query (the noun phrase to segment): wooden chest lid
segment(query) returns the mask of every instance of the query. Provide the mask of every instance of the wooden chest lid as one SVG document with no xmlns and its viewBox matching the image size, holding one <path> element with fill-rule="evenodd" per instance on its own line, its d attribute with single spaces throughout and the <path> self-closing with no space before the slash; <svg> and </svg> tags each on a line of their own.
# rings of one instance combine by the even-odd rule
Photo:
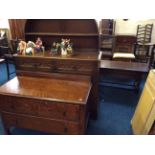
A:
<svg viewBox="0 0 155 155">
<path fill-rule="evenodd" d="M 5 95 L 23 97 L 33 98 L 46 100 L 62 102 L 69 103 L 81 104 L 85 104 L 89 95 L 89 94 L 91 87 L 91 83 L 89 79 L 85 78 L 85 80 L 77 80 L 79 81 L 68 79 L 58 79 L 54 77 L 54 78 L 47 78 L 37 77 L 39 78 L 32 77 L 22 76 L 18 76 L 16 77 L 0 87 L 0 94 Z"/>
</svg>

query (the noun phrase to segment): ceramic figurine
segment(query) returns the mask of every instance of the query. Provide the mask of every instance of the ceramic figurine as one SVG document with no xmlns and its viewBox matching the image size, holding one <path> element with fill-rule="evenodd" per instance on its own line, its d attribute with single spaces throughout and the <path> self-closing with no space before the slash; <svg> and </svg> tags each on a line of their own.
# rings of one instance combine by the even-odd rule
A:
<svg viewBox="0 0 155 155">
<path fill-rule="evenodd" d="M 67 54 L 67 52 L 65 48 L 65 39 L 62 39 L 61 42 L 61 54 L 62 56 L 66 56 Z"/>
<path fill-rule="evenodd" d="M 28 41 L 26 50 L 25 51 L 25 55 L 34 55 L 34 50 L 36 46 L 34 42 L 30 41 Z"/>
<path fill-rule="evenodd" d="M 40 37 L 38 37 L 35 43 L 36 47 L 35 45 L 35 50 L 38 52 L 43 51 L 44 53 L 44 47 L 42 43 L 42 41 Z"/>
<path fill-rule="evenodd" d="M 51 54 L 53 55 L 57 55 L 59 51 L 60 45 L 59 43 L 53 42 L 51 50 Z"/>
<path fill-rule="evenodd" d="M 21 40 L 18 45 L 17 50 L 17 52 L 21 55 L 25 55 L 26 46 L 27 46 L 26 42 Z"/>
<path fill-rule="evenodd" d="M 69 55 L 73 55 L 73 50 L 72 46 L 74 46 L 70 43 L 67 48 L 67 54 Z"/>
<path fill-rule="evenodd" d="M 61 55 L 63 56 L 67 56 L 67 48 L 69 44 L 70 40 L 71 39 L 62 39 L 61 42 Z"/>
</svg>

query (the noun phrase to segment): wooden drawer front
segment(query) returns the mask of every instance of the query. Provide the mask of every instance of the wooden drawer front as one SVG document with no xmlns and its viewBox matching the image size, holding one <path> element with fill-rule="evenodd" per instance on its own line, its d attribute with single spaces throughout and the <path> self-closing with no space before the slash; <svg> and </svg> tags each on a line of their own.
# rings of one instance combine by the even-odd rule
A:
<svg viewBox="0 0 155 155">
<path fill-rule="evenodd" d="M 57 61 L 55 62 L 56 66 L 55 71 L 56 69 L 56 72 L 72 73 L 77 73 L 75 74 L 79 73 L 88 75 L 92 75 L 93 73 L 96 69 L 94 63 L 95 62 L 91 62 L 77 61 L 73 61 L 66 60 L 62 61 Z"/>
<path fill-rule="evenodd" d="M 9 126 L 15 126 L 20 128 L 24 128 L 33 129 L 35 130 L 47 132 L 57 134 L 80 134 L 79 124 L 74 122 L 68 121 L 62 121 L 51 119 L 49 119 L 41 117 L 37 117 L 25 115 L 15 114 L 14 113 L 2 112 L 2 118 L 5 123 Z M 80 133 L 83 134 L 85 133 Z"/>
<path fill-rule="evenodd" d="M 73 121 L 79 121 L 80 107 L 80 105 L 69 104 L 65 104 L 60 102 L 61 103 L 52 103 L 49 101 L 44 101 L 40 104 L 38 112 L 38 115 L 47 117 L 51 116 L 52 118 L 56 118 L 68 120 Z"/>
<path fill-rule="evenodd" d="M 70 104 L 66 104 L 61 102 L 56 102 L 46 101 L 34 99 L 22 98 L 18 97 L 14 97 L 0 96 L 0 108 L 4 111 L 14 112 L 17 113 L 28 114 L 36 116 L 39 116 L 52 118 L 66 120 L 75 121 L 79 121 L 79 105 Z"/>
<path fill-rule="evenodd" d="M 60 60 L 62 61 L 57 60 L 43 59 L 45 60 L 38 59 L 34 59 L 31 58 L 27 59 L 16 59 L 16 69 L 19 70 L 27 71 L 42 72 L 46 72 L 63 73 L 81 73 L 85 75 L 92 75 L 93 73 L 97 68 L 97 63 L 92 61 L 87 62 L 85 61 L 81 61 L 65 60 Z"/>
<path fill-rule="evenodd" d="M 30 59 L 17 59 L 16 62 L 16 68 L 17 70 L 30 71 L 35 71 L 46 72 L 50 72 L 54 67 L 54 66 L 51 61 L 52 60 L 44 59 L 46 60 L 36 59 L 32 59 L 28 58 Z"/>
</svg>

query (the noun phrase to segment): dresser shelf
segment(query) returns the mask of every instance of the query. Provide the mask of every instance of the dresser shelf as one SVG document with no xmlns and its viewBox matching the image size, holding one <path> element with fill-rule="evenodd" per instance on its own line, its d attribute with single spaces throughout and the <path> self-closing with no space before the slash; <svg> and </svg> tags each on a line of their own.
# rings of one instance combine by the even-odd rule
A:
<svg viewBox="0 0 155 155">
<path fill-rule="evenodd" d="M 91 19 L 86 20 L 80 19 L 65 19 L 67 20 L 59 19 L 60 20 L 54 19 L 46 19 L 38 20 L 40 19 L 32 20 L 34 19 L 30 19 L 26 21 L 25 28 L 25 40 L 28 41 L 30 40 L 35 42 L 37 37 L 41 37 L 42 40 L 46 50 L 50 49 L 53 42 L 61 42 L 61 40 L 64 36 L 65 39 L 70 39 L 73 44 L 74 44 L 74 48 L 78 49 L 85 48 L 93 48 L 98 49 L 98 45 L 99 35 L 97 24 L 95 20 Z"/>
</svg>

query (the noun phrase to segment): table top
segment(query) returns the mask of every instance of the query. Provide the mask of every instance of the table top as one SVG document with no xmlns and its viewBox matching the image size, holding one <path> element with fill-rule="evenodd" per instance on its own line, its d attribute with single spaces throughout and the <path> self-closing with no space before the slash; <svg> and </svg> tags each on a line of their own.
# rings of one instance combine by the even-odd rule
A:
<svg viewBox="0 0 155 155">
<path fill-rule="evenodd" d="M 147 73 L 149 70 L 149 65 L 150 64 L 146 63 L 133 62 L 117 61 L 105 60 L 101 60 L 100 65 L 100 69 L 111 69 L 116 70 L 131 71 Z"/>
<path fill-rule="evenodd" d="M 79 81 L 68 79 L 57 79 L 56 77 L 50 78 L 35 77 L 21 76 L 17 76 L 0 87 L 0 94 L 12 96 L 24 97 L 40 99 L 54 101 L 69 103 L 78 104 L 86 104 L 87 99 L 91 88 L 91 84 L 90 79 L 86 77 L 85 80 L 77 80 Z"/>
</svg>

